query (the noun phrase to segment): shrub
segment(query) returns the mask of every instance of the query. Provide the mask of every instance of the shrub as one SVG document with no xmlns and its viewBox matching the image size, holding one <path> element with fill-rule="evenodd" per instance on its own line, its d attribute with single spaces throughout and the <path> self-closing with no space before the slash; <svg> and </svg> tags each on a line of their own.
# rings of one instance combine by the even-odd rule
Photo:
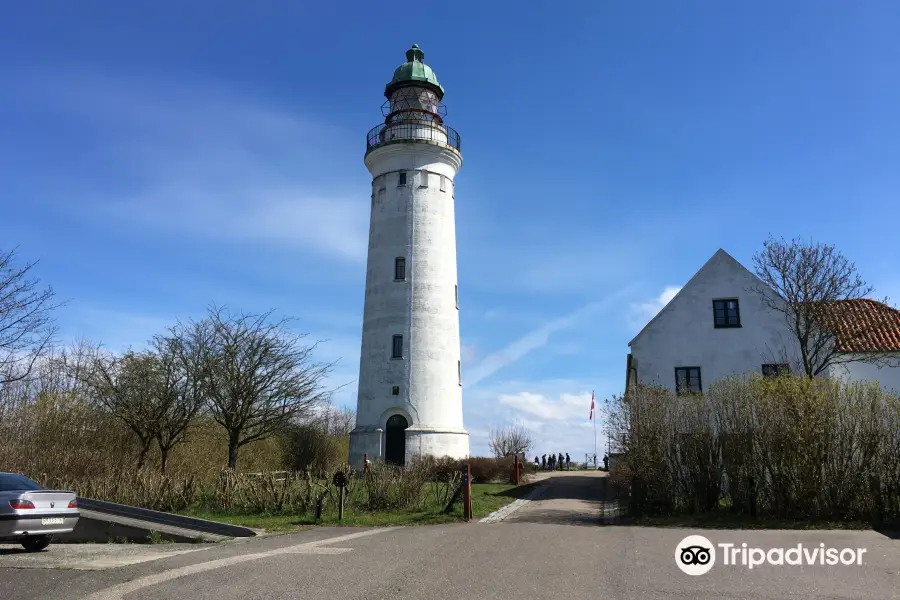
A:
<svg viewBox="0 0 900 600">
<path fill-rule="evenodd" d="M 610 484 L 622 490 L 637 482 L 641 485 L 630 492 L 638 497 L 635 505 L 655 513 L 698 512 L 724 509 L 745 512 L 756 508 L 759 513 L 787 517 L 829 519 L 866 518 L 872 515 L 900 518 L 900 467 L 896 458 L 900 449 L 900 397 L 886 392 L 875 384 L 842 382 L 824 378 L 782 377 L 775 379 L 733 378 L 713 383 L 704 395 L 676 396 L 664 388 L 638 386 L 625 397 L 614 399 L 611 417 L 617 443 L 627 452 L 627 466 L 610 473 Z"/>
<path fill-rule="evenodd" d="M 366 493 L 365 508 L 372 511 L 413 508 L 419 505 L 422 500 L 424 487 L 427 482 L 428 469 L 424 467 L 418 467 L 414 465 L 409 468 L 405 469 L 375 461 L 370 466 L 363 478 L 363 485 Z"/>
</svg>

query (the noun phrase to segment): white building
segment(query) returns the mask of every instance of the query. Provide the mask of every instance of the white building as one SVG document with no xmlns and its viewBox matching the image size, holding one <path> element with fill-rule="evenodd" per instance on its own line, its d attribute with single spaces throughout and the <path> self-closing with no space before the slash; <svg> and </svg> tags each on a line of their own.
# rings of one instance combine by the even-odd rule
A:
<svg viewBox="0 0 900 600">
<path fill-rule="evenodd" d="M 385 88 L 384 123 L 369 131 L 365 163 L 372 176 L 371 212 L 356 425 L 350 437 L 350 464 L 360 469 L 364 457 L 402 465 L 415 455 L 467 457 L 470 443 L 463 422 L 454 197 L 454 179 L 462 163 L 459 134 L 443 123 L 443 89 L 432 69 L 424 63 L 424 53 L 414 44 Z"/>
<path fill-rule="evenodd" d="M 773 310 L 764 302 L 762 292 L 778 298 L 760 279 L 720 248 L 713 256 L 636 336 L 629 344 L 626 387 L 637 383 L 662 385 L 676 391 L 703 391 L 711 382 L 734 375 L 752 373 L 774 373 L 796 362 L 798 343 L 786 324 L 784 314 Z M 850 362 L 829 367 L 828 375 L 848 380 L 876 380 L 886 388 L 900 391 L 900 312 L 880 302 L 866 299 L 842 302 L 835 332 L 840 345 L 842 331 L 866 331 L 865 336 L 853 335 L 854 342 L 840 349 L 845 352 L 878 352 L 896 359 L 898 364 L 882 365 L 865 362 Z"/>
</svg>

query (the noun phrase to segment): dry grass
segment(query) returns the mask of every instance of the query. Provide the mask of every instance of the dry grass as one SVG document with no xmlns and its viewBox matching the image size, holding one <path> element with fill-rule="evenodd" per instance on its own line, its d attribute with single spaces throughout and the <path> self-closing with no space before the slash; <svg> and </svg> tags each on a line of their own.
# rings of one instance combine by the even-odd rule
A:
<svg viewBox="0 0 900 600">
<path fill-rule="evenodd" d="M 330 478 L 347 460 L 347 441 L 342 422 L 323 426 L 312 423 L 301 424 L 266 439 L 242 446 L 237 472 L 223 468 L 229 459 L 226 432 L 205 413 L 198 414 L 183 441 L 169 452 L 166 474 L 161 472 L 158 449 L 152 448 L 144 467 L 137 470 L 140 448 L 133 431 L 91 398 L 90 393 L 52 359 L 43 365 L 34 380 L 0 387 L 0 469 L 21 472 L 50 487 L 72 489 L 82 496 L 157 510 L 211 514 L 288 515 L 310 515 L 319 498 L 326 508 L 335 508 L 339 493 Z M 376 463 L 365 477 L 351 475 L 344 506 L 358 514 L 381 512 L 421 512 L 423 506 L 446 506 L 462 481 L 462 462 L 449 459 L 422 459 L 402 470 Z M 471 464 L 474 483 L 507 482 L 512 478 L 512 459 L 472 459 Z"/>
</svg>

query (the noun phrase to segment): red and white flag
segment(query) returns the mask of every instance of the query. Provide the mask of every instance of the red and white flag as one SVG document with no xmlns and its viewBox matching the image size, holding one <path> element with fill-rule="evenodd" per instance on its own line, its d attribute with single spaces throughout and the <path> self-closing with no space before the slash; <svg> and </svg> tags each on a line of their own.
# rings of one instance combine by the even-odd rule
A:
<svg viewBox="0 0 900 600">
<path fill-rule="evenodd" d="M 592 390 L 592 396 L 591 400 L 590 413 L 589 420 L 593 419 L 594 410 L 595 406 L 594 397 L 594 393 Z"/>
</svg>

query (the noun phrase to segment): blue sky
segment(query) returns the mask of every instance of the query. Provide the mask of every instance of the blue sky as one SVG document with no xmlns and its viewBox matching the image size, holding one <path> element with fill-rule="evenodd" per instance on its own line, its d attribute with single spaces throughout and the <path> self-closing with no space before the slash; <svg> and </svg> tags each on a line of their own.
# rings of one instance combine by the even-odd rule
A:
<svg viewBox="0 0 900 600">
<path fill-rule="evenodd" d="M 176 320 L 199 316 L 210 301 L 249 311 L 276 309 L 322 344 L 320 359 L 341 359 L 333 377 L 338 404 L 355 405 L 370 183 L 363 161 L 365 132 L 380 122 L 384 86 L 411 43 L 418 43 L 446 89 L 447 121 L 461 133 L 464 159 L 456 190 L 465 412 L 474 454 L 485 453 L 488 428 L 519 420 L 534 431 L 539 452 L 567 452 L 580 457 L 594 446 L 587 412 L 592 388 L 600 399 L 623 390 L 627 341 L 720 246 L 746 265 L 769 233 L 828 241 L 843 249 L 881 296 L 900 297 L 896 229 L 900 213 L 900 88 L 895 77 L 900 58 L 900 7 L 886 2 L 562 2 L 542 11 L 525 3 L 444 3 L 388 8 L 368 2 L 343 3 L 160 1 L 150 3 L 34 1 L 7 6 L 0 29 L 0 239 L 26 259 L 41 259 L 36 273 L 70 303 L 59 314 L 64 340 L 84 336 L 115 348 L 140 344 Z"/>
</svg>

